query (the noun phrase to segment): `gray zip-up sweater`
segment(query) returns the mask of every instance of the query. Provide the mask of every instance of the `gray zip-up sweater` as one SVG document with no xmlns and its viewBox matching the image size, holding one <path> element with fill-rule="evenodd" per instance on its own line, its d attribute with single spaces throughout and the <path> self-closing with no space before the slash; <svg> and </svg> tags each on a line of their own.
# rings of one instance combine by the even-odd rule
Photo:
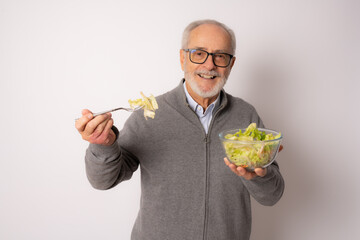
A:
<svg viewBox="0 0 360 240">
<path fill-rule="evenodd" d="M 252 122 L 256 122 L 258 126 L 263 127 L 263 123 L 253 107 L 241 99 L 232 96 L 222 91 L 220 107 L 215 111 L 207 134 L 197 116 L 187 104 L 182 82 L 173 90 L 157 97 L 159 108 L 154 119 L 145 120 L 142 112 L 136 112 L 131 115 L 120 132 L 116 142 L 111 146 L 90 145 L 86 153 L 86 168 L 88 178 L 93 187 L 99 189 L 110 189 L 122 181 L 130 179 L 133 173 L 140 164 L 141 174 L 141 206 L 132 233 L 132 240 L 248 240 L 251 232 L 251 214 L 250 195 L 263 205 L 273 205 L 281 198 L 284 188 L 284 182 L 276 163 L 269 166 L 267 175 L 263 178 L 257 177 L 248 181 L 234 174 L 225 164 L 223 160 L 225 154 L 218 135 L 221 131 L 230 129 L 245 128 Z"/>
</svg>

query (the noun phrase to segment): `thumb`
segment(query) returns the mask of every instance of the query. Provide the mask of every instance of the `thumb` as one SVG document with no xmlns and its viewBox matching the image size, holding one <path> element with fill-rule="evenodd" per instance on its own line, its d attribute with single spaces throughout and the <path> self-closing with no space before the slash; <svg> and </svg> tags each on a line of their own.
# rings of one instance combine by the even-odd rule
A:
<svg viewBox="0 0 360 240">
<path fill-rule="evenodd" d="M 92 115 L 92 112 L 91 111 L 87 109 L 83 109 L 82 112 L 82 114 L 83 116 L 88 114 L 91 113 Z"/>
</svg>

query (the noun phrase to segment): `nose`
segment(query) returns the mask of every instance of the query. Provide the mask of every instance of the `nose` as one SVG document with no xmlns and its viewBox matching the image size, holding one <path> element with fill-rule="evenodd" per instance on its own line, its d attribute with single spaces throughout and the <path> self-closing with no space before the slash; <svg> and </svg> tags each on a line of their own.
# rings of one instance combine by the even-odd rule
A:
<svg viewBox="0 0 360 240">
<path fill-rule="evenodd" d="M 204 67 L 205 65 L 206 69 L 211 70 L 215 69 L 216 67 L 213 60 L 213 55 L 209 55 L 205 62 L 203 64 Z"/>
</svg>

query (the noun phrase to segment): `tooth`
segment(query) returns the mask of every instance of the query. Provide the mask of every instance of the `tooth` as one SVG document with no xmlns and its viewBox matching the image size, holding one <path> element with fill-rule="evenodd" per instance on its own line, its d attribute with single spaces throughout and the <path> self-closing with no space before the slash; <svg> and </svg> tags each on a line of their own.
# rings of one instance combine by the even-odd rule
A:
<svg viewBox="0 0 360 240">
<path fill-rule="evenodd" d="M 215 76 L 205 75 L 200 75 L 201 77 L 209 79 L 213 79 L 214 77 Z"/>
</svg>

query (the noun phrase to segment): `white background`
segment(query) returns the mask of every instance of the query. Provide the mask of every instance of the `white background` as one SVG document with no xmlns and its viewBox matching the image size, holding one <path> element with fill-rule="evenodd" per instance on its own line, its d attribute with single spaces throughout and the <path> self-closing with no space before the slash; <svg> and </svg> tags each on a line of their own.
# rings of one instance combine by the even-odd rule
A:
<svg viewBox="0 0 360 240">
<path fill-rule="evenodd" d="M 284 150 L 277 158 L 287 185 L 283 198 L 274 207 L 264 207 L 254 203 L 252 240 L 357 239 L 360 212 L 359 175 L 360 160 L 359 61 L 359 1 L 335 1 L 305 0 L 283 1 L 278 0 L 228 1 L 114 1 L 74 0 L 50 1 L 0 0 L 0 102 L 1 106 L 0 143 L 1 152 L 0 169 L 0 240 L 51 239 L 128 239 L 139 207 L 140 185 L 138 171 L 132 179 L 108 191 L 93 190 L 87 181 L 84 168 L 84 152 L 87 146 L 74 127 L 74 119 L 80 115 L 81 109 L 88 108 L 98 111 L 127 104 L 127 100 L 139 97 L 139 93 L 159 95 L 177 86 L 182 76 L 179 60 L 179 53 L 182 31 L 190 21 L 205 18 L 213 18 L 223 22 L 233 29 L 237 36 L 237 60 L 225 89 L 230 93 L 246 100 L 254 105 L 268 128 L 280 130 L 284 135 Z M 121 128 L 129 114 L 125 112 L 114 113 L 115 124 Z"/>
</svg>

